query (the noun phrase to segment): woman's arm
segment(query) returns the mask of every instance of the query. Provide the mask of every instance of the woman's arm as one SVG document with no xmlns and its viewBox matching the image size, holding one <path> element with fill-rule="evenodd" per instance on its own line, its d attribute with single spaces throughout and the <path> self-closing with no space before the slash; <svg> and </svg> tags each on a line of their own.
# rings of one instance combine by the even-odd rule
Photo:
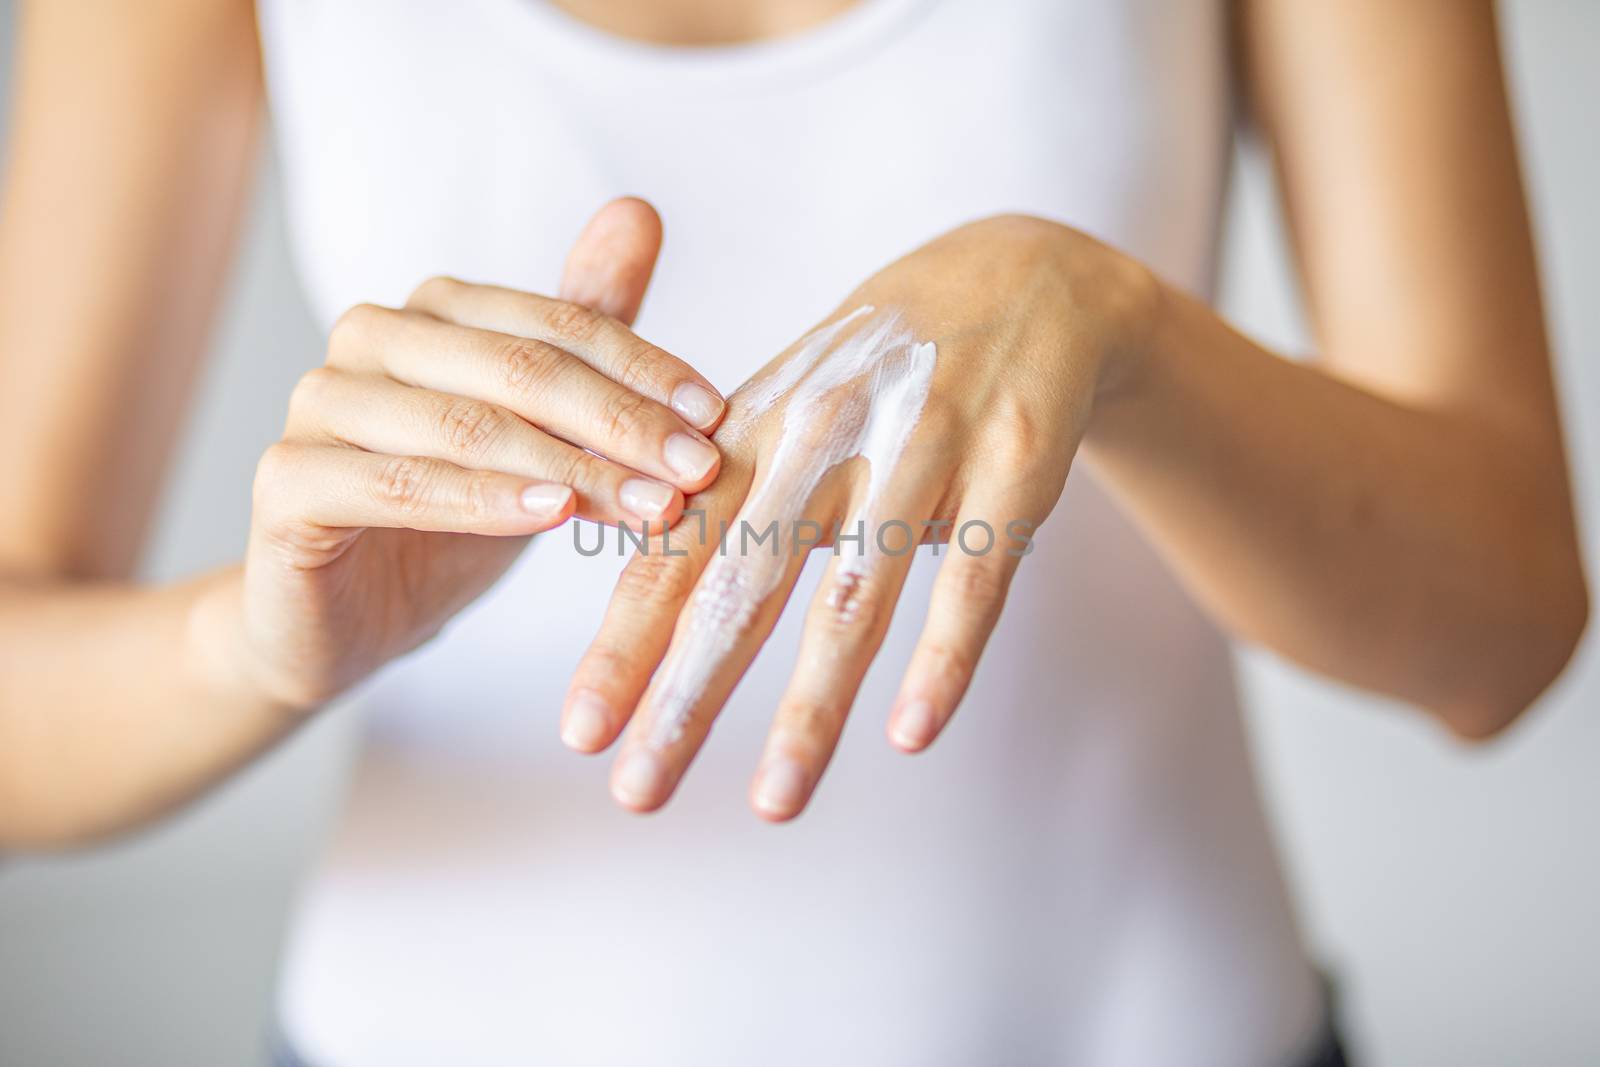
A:
<svg viewBox="0 0 1600 1067">
<path fill-rule="evenodd" d="M 133 566 L 190 394 L 232 253 L 257 151 L 262 84 L 249 0 L 164 0 L 138 5 L 36 1 L 21 5 L 11 133 L 0 210 L 0 371 L 6 415 L 0 426 L 0 558 L 8 571 L 34 577 L 125 578 Z"/>
<path fill-rule="evenodd" d="M 251 4 L 244 0 L 159 0 L 135 5 L 36 0 L 20 10 L 12 125 L 0 211 L 0 773 L 0 840 L 12 844 L 93 832 L 147 815 L 189 791 L 201 769 L 241 759 L 291 722 L 267 702 L 220 690 L 189 654 L 188 617 L 201 583 L 155 591 L 127 586 L 194 381 L 232 251 L 256 155 L 262 86 Z"/>
<path fill-rule="evenodd" d="M 1170 293 L 1162 300 L 1141 359 L 1097 409 L 1083 449 L 1198 596 L 1227 627 L 1327 674 L 1426 706 L 1461 736 L 1489 736 L 1514 719 L 1560 673 L 1585 625 L 1587 605 L 1533 255 L 1490 2 L 1427 0 L 1398 5 L 1369 0 L 1324 5 L 1254 0 L 1242 5 L 1240 29 L 1255 114 L 1275 156 L 1321 354 L 1311 366 L 1288 363 L 1231 331 L 1207 309 Z"/>
<path fill-rule="evenodd" d="M 1261 0 L 1240 10 L 1257 109 L 1277 151 L 1324 355 L 1317 365 L 1294 364 L 1254 344 L 1124 255 L 1064 226 L 1038 219 L 995 217 L 946 234 L 872 276 L 824 324 L 733 395 L 723 477 L 696 500 L 711 527 L 787 528 L 788 558 L 697 543 L 632 559 L 569 690 L 562 730 L 571 747 L 594 753 L 621 737 L 611 791 L 625 807 L 650 811 L 668 800 L 743 671 L 773 628 L 814 539 L 798 529 L 894 519 L 933 537 L 981 520 L 994 530 L 1031 529 L 1051 513 L 1079 448 L 1222 625 L 1336 677 L 1421 704 L 1463 737 L 1488 737 L 1514 719 L 1560 672 L 1586 623 L 1587 606 L 1531 247 L 1488 4 L 1459 0 L 1315 5 Z M 752 806 L 772 820 L 798 815 L 816 788 L 899 596 L 910 558 L 858 547 L 831 560 L 806 614 L 797 661 L 752 784 Z M 940 562 L 922 632 L 887 723 L 890 740 L 908 752 L 930 745 L 960 703 L 1001 610 L 1021 553 L 948 551 Z"/>
<path fill-rule="evenodd" d="M 703 376 L 626 328 L 644 295 L 661 241 L 659 218 L 640 201 L 618 200 L 597 213 L 569 255 L 561 300 L 440 277 L 421 284 L 403 309 L 358 305 L 331 331 L 326 364 L 305 375 L 290 401 L 283 438 L 266 451 L 254 478 L 251 532 L 243 564 L 175 587 L 136 588 L 127 579 L 192 381 L 246 189 L 261 102 L 251 5 L 243 0 L 167 0 L 139 5 L 51 2 L 26 11 L 16 133 L 0 238 L 0 766 L 0 845 L 37 846 L 81 841 L 145 821 L 225 776 L 338 692 L 424 641 L 505 571 L 533 535 L 574 515 L 659 528 L 681 514 L 683 495 L 716 477 L 719 455 L 704 436 L 721 418 L 723 402 Z"/>
</svg>

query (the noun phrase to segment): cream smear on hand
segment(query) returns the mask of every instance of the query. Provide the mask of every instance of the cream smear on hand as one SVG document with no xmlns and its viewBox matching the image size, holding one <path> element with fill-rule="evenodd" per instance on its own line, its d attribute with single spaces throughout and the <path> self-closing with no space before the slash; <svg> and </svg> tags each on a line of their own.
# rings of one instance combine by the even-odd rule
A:
<svg viewBox="0 0 1600 1067">
<path fill-rule="evenodd" d="M 839 565 L 829 605 L 847 616 L 853 609 L 853 590 L 867 577 L 882 550 L 875 535 L 880 504 L 891 474 L 925 406 L 937 354 L 934 343 L 917 341 L 895 313 L 864 305 L 803 339 L 791 360 L 734 394 L 726 434 L 736 439 L 749 431 L 755 419 L 786 399 L 778 442 L 766 466 L 764 481 L 749 495 L 728 539 L 709 564 L 687 606 L 685 618 L 658 677 L 650 747 L 658 749 L 678 741 L 719 666 L 728 657 L 766 599 L 780 585 L 790 556 L 797 551 L 797 532 L 811 494 L 831 469 L 859 455 L 870 463 L 869 485 L 857 513 L 844 525 L 850 531 L 863 522 L 866 533 L 859 553 Z M 756 543 L 746 552 L 744 529 L 763 532 L 776 521 L 777 541 Z"/>
</svg>

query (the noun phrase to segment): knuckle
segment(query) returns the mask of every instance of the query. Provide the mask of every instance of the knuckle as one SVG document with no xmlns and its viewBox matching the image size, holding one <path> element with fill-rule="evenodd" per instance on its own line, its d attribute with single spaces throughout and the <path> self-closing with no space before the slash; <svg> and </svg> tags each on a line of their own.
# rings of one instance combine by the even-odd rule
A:
<svg viewBox="0 0 1600 1067">
<path fill-rule="evenodd" d="M 433 474 L 429 462 L 419 457 L 402 456 L 388 458 L 379 469 L 374 479 L 373 490 L 380 503 L 405 514 L 416 514 L 427 506 Z"/>
<path fill-rule="evenodd" d="M 842 717 L 838 708 L 833 705 L 808 700 L 787 703 L 781 713 L 779 731 L 785 738 L 826 739 L 837 733 L 842 723 Z"/>
<path fill-rule="evenodd" d="M 260 509 L 271 501 L 278 487 L 282 485 L 292 461 L 293 447 L 281 441 L 276 442 L 265 449 L 258 462 L 252 485 L 252 497 L 255 508 Z"/>
<path fill-rule="evenodd" d="M 324 365 L 311 369 L 301 376 L 291 392 L 288 405 L 291 419 L 317 407 L 321 399 L 338 377 L 338 372 Z"/>
<path fill-rule="evenodd" d="M 594 489 L 603 480 L 599 471 L 600 461 L 587 452 L 576 449 L 563 449 L 548 462 L 543 476 L 549 481 L 574 487 L 591 495 L 604 495 L 603 490 L 598 493 Z"/>
<path fill-rule="evenodd" d="M 617 685 L 619 680 L 631 678 L 637 673 L 631 657 L 613 645 L 603 635 L 587 650 L 574 673 L 573 686 L 593 688 L 603 692 Z"/>
<path fill-rule="evenodd" d="M 992 458 L 1009 470 L 1033 471 L 1038 469 L 1044 457 L 1050 454 L 1052 430 L 1025 404 L 1007 401 L 995 415 L 992 425 L 997 431 L 991 444 Z"/>
<path fill-rule="evenodd" d="M 832 578 L 830 586 L 821 604 L 822 613 L 820 619 L 829 629 L 842 632 L 869 633 L 875 631 L 885 620 L 888 614 L 888 592 L 884 582 L 870 574 L 842 570 Z"/>
<path fill-rule="evenodd" d="M 493 357 L 502 381 L 511 395 L 524 399 L 533 398 L 545 392 L 558 364 L 556 351 L 546 345 L 519 339 L 503 343 Z"/>
<path fill-rule="evenodd" d="M 465 480 L 463 507 L 466 516 L 473 521 L 487 521 L 496 515 L 498 509 L 496 505 L 498 484 L 499 480 L 494 473 L 486 471 L 472 471 Z"/>
<path fill-rule="evenodd" d="M 480 456 L 487 452 L 504 431 L 505 425 L 503 419 L 493 406 L 483 402 L 464 398 L 454 398 L 445 404 L 438 413 L 438 429 L 442 438 L 454 453 L 471 457 Z"/>
<path fill-rule="evenodd" d="M 350 540 L 348 531 L 319 526 L 297 517 L 286 516 L 272 521 L 263 522 L 262 528 L 268 543 L 278 551 L 285 562 L 295 566 L 326 559 L 335 554 Z"/>
<path fill-rule="evenodd" d="M 694 576 L 681 557 L 642 554 L 635 556 L 623 570 L 619 578 L 616 595 L 619 600 L 649 608 L 666 608 L 681 604 L 689 596 L 694 584 Z"/>
<path fill-rule="evenodd" d="M 948 595 L 947 603 L 964 618 L 981 621 L 990 620 L 998 616 L 1006 594 L 1007 580 L 1003 570 L 980 559 L 969 559 L 958 565 L 947 564 L 941 577 Z"/>
<path fill-rule="evenodd" d="M 631 440 L 644 433 L 652 405 L 649 399 L 638 393 L 625 389 L 617 389 L 606 399 L 600 413 L 600 429 L 606 440 L 613 441 Z"/>
<path fill-rule="evenodd" d="M 654 383 L 660 354 L 655 346 L 630 334 L 630 340 L 622 346 L 616 357 L 613 372 L 614 379 L 630 390 L 639 391 Z"/>
<path fill-rule="evenodd" d="M 948 682 L 963 684 L 971 677 L 975 669 L 975 663 L 970 653 L 947 642 L 931 642 L 924 645 L 918 653 L 918 669 Z"/>
<path fill-rule="evenodd" d="M 435 275 L 425 279 L 411 293 L 407 303 L 425 306 L 440 306 L 448 302 L 450 298 L 463 284 L 460 280 L 448 275 Z"/>
<path fill-rule="evenodd" d="M 567 342 L 584 343 L 593 340 L 600 330 L 603 316 L 593 309 L 568 301 L 557 301 L 550 305 L 545 315 L 546 326 L 555 337 Z"/>
<path fill-rule="evenodd" d="M 371 345 L 389 313 L 387 309 L 368 303 L 362 303 L 353 306 L 342 313 L 334 323 L 329 334 L 328 348 L 330 355 L 359 350 Z"/>
</svg>

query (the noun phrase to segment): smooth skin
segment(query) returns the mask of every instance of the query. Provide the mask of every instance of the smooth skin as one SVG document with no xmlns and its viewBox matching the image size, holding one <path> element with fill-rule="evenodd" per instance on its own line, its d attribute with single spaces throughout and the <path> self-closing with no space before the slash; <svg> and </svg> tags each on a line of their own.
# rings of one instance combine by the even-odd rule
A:
<svg viewBox="0 0 1600 1067">
<path fill-rule="evenodd" d="M 1222 626 L 1330 676 L 1422 706 L 1463 739 L 1492 737 L 1523 712 L 1564 668 L 1586 624 L 1588 607 L 1532 249 L 1490 7 L 1449 1 L 1402 5 L 1245 5 L 1240 21 L 1258 118 L 1274 147 L 1321 348 L 1315 364 L 1290 363 L 1239 335 L 1208 310 L 1101 243 L 1042 219 L 992 219 L 945 236 L 876 275 L 840 305 L 893 307 L 941 351 L 927 411 L 894 475 L 892 517 L 912 522 L 1043 522 L 1059 496 L 1075 453 L 1084 457 Z M 675 742 L 655 748 L 656 693 L 646 687 L 715 542 L 678 558 L 659 553 L 632 561 L 573 683 L 565 714 L 568 744 L 595 752 L 631 721 L 613 769 L 612 793 L 623 806 L 649 812 L 667 801 L 731 690 L 781 613 L 801 560 L 757 614 Z M 837 557 L 808 609 L 798 660 L 750 789 L 753 809 L 774 821 L 798 815 L 819 783 L 860 683 L 885 633 L 911 557 L 901 557 L 851 594 L 854 611 L 838 612 Z M 956 710 L 999 615 L 1019 557 L 1000 552 L 945 554 L 919 642 L 886 725 L 890 740 L 908 753 L 926 749 Z M 767 520 L 740 510 L 780 435 L 782 406 L 761 417 L 762 431 L 726 443 L 726 474 L 695 501 L 711 523 Z M 868 470 L 860 461 L 844 466 L 815 493 L 805 514 L 826 529 L 857 516 Z"/>
<path fill-rule="evenodd" d="M 943 533 L 980 521 L 994 531 L 1041 526 L 1059 498 L 1075 455 L 1083 456 L 1136 516 L 1162 533 L 1156 543 L 1215 617 L 1321 671 L 1428 708 L 1461 737 L 1491 737 L 1532 701 L 1567 660 L 1585 609 L 1553 411 L 1522 424 L 1513 405 L 1435 412 L 1384 400 L 1312 367 L 1286 363 L 1230 330 L 1208 308 L 1173 291 L 1131 259 L 1069 228 L 1029 217 L 1002 217 L 963 227 L 883 270 L 841 304 L 840 314 L 864 305 L 896 309 L 916 338 L 935 341 L 940 352 L 926 408 L 892 477 L 881 516 Z M 678 555 L 657 552 L 632 559 L 572 687 L 565 737 L 579 751 L 598 751 L 628 722 L 610 785 L 620 804 L 645 812 L 664 804 L 704 741 L 721 706 L 775 624 L 805 560 L 793 554 L 783 584 L 761 604 L 677 739 L 658 747 L 661 692 L 648 683 L 670 640 L 683 641 L 699 574 L 719 548 L 713 538 Z M 885 554 L 865 578 L 841 573 L 856 549 L 833 556 L 808 607 L 795 670 L 778 708 L 750 792 L 755 811 L 776 821 L 802 811 L 833 753 L 855 694 L 882 641 L 914 557 Z M 945 551 L 918 643 L 887 722 L 888 738 L 905 752 L 923 751 L 946 725 L 966 691 L 1018 567 L 1028 565 L 1000 539 L 991 551 Z M 772 517 L 750 508 L 751 488 L 767 477 L 784 421 L 783 404 L 753 418 L 757 428 L 724 440 L 725 474 L 691 501 L 711 528 L 764 528 Z M 840 465 L 812 496 L 804 514 L 824 529 L 855 525 L 871 471 L 863 460 Z M 1283 449 L 1325 460 L 1326 480 L 1311 483 Z M 1242 468 L 1267 492 L 1229 503 Z M 744 419 L 746 389 L 730 397 L 730 426 Z M 1295 411 L 1261 410 L 1281 396 L 1294 397 Z M 1530 374 L 1532 400 L 1549 388 Z M 606 731 L 578 723 L 599 714 Z"/>
<path fill-rule="evenodd" d="M 621 320 L 582 304 L 436 277 L 420 286 L 401 310 L 362 305 L 345 314 L 330 335 L 327 364 L 303 377 L 293 395 L 284 438 L 265 453 L 256 474 L 252 528 L 239 599 L 211 609 L 224 633 L 235 605 L 244 618 L 234 659 L 269 695 L 291 706 L 314 707 L 424 640 L 504 573 L 532 535 L 577 516 L 655 531 L 678 520 L 686 491 L 708 486 L 720 464 L 716 447 L 668 405 L 673 397 L 709 430 L 723 414 L 723 400 L 691 367 L 634 336 Z M 605 233 L 640 260 L 627 282 L 589 298 L 631 320 L 659 243 L 653 211 L 638 201 L 620 201 L 604 210 L 576 246 L 580 260 Z M 565 293 L 590 285 L 581 260 L 570 270 Z"/>
<path fill-rule="evenodd" d="M 0 837 L 7 847 L 67 845 L 138 825 L 201 791 L 262 751 L 337 690 L 435 631 L 525 538 L 565 512 L 511 515 L 523 489 L 567 484 L 578 506 L 623 508 L 620 483 L 636 476 L 700 495 L 695 502 L 735 514 L 772 437 L 770 428 L 725 451 L 721 476 L 668 480 L 664 447 L 673 394 L 632 358 L 649 347 L 621 331 L 654 262 L 649 213 L 632 202 L 612 210 L 611 238 L 576 250 L 565 295 L 610 317 L 551 311 L 539 298 L 442 281 L 423 288 L 411 308 L 347 315 L 313 384 L 297 392 L 285 438 L 263 464 L 247 562 L 178 586 L 128 583 L 200 359 L 253 164 L 262 95 L 251 9 L 244 0 L 156 0 L 134 7 L 79 0 L 36 0 L 24 6 L 13 134 L 0 217 Z M 864 283 L 860 291 L 919 316 L 937 291 L 960 297 L 939 332 L 942 378 L 958 356 L 988 402 L 968 403 L 946 384 L 929 412 L 951 441 L 914 440 L 893 485 L 904 513 L 1048 511 L 1075 456 L 1092 465 L 1221 625 L 1334 676 L 1414 701 L 1463 737 L 1489 737 L 1515 719 L 1562 669 L 1588 615 L 1537 282 L 1490 4 L 1477 0 L 1353 1 L 1335 5 L 1249 0 L 1236 6 L 1243 84 L 1257 125 L 1273 149 L 1319 347 L 1315 364 L 1291 363 L 1251 342 L 1114 250 L 1041 219 L 991 219 L 942 238 Z M 547 339 L 574 363 L 638 394 L 656 438 L 615 444 L 616 471 L 536 464 L 532 442 L 565 440 L 532 409 L 472 376 L 473 355 Z M 903 748 L 924 748 L 952 714 L 1003 598 L 1006 574 L 949 565 L 888 727 Z M 831 676 L 806 665 L 843 636 L 815 618 L 753 789 L 758 813 L 791 818 L 815 789 L 851 697 L 862 652 Z M 690 559 L 652 585 L 626 578 L 574 688 L 603 694 L 608 736 L 621 732 L 696 574 Z M 478 419 L 540 428 L 516 463 L 460 463 L 453 448 L 488 456 Z M 717 34 L 787 32 L 832 13 L 831 0 L 745 5 L 774 16 Z M 393 554 L 428 565 L 426 610 L 394 619 Z M 665 802 L 699 735 L 671 751 L 654 787 L 619 798 L 639 810 Z M 849 510 L 860 474 L 846 467 L 812 502 L 819 513 Z M 719 0 L 671 0 L 684 19 L 732 8 Z M 1050 449 L 1026 485 L 1013 464 L 1042 444 Z M 652 636 L 631 659 L 615 639 L 629 627 Z M 629 350 L 610 363 L 592 344 L 601 332 Z M 766 789 L 773 767 L 799 768 L 784 790 Z M 471 502 L 454 527 L 432 505 Z M 379 494 L 350 489 L 363 461 Z M 894 598 L 886 585 L 872 626 L 885 623 Z M 707 724 L 737 662 L 695 722 Z M 303 460 L 325 478 L 282 478 Z M 666 377 L 693 372 L 661 354 Z M 352 644 L 352 627 L 381 635 Z"/>
<path fill-rule="evenodd" d="M 154 817 L 254 755 L 339 692 L 428 638 L 507 569 L 533 535 L 576 516 L 658 530 L 680 516 L 684 497 L 714 480 L 721 459 L 708 440 L 726 405 L 708 380 L 630 331 L 661 247 L 661 222 L 637 199 L 608 204 L 588 225 L 570 255 L 559 299 L 436 277 L 421 284 L 401 309 L 361 305 L 343 315 L 329 337 L 326 361 L 294 389 L 282 439 L 265 452 L 255 476 L 250 537 L 242 564 L 174 588 L 142 588 L 120 582 L 136 557 L 125 538 L 148 519 L 148 500 L 118 492 L 117 478 L 155 490 L 182 375 L 144 375 L 138 356 L 160 365 L 173 334 L 197 346 L 204 333 L 144 277 L 166 254 L 164 226 L 99 216 L 96 229 L 59 233 L 45 209 L 61 193 L 52 186 L 86 149 L 40 119 L 39 100 L 69 108 L 84 88 L 47 61 L 49 50 L 95 60 L 105 95 L 82 106 L 94 117 L 133 98 L 176 43 L 197 54 L 230 42 L 227 60 L 253 72 L 255 42 L 249 9 L 174 3 L 160 9 L 171 25 L 149 27 L 133 13 L 50 3 L 26 10 L 17 135 L 0 244 L 0 349 L 5 410 L 0 612 L 0 842 L 38 846 L 99 836 Z M 260 89 L 235 85 L 218 60 L 185 89 L 233 98 L 239 111 L 211 122 L 217 142 L 191 149 L 192 165 L 242 183 L 254 124 Z M 110 188 L 145 183 L 146 194 L 195 180 L 168 142 L 147 131 L 161 157 L 144 158 L 134 135 L 97 170 Z M 206 224 L 228 230 L 241 193 L 229 189 L 215 217 L 188 224 L 177 204 L 166 222 L 202 248 L 185 261 L 192 275 L 164 280 L 174 293 L 208 284 L 228 247 Z M 75 239 L 90 263 L 112 236 L 125 273 L 32 261 Z M 39 279 L 86 279 L 80 302 Z M 183 40 L 205 18 L 220 20 L 204 41 Z M 186 95 L 174 93 L 172 121 L 193 117 Z M 107 192 L 83 190 L 94 207 Z"/>
<path fill-rule="evenodd" d="M 924 409 L 876 508 L 877 523 L 900 521 L 919 533 L 927 520 L 946 532 L 982 520 L 998 535 L 992 552 L 946 552 L 906 689 L 891 725 L 891 738 L 910 752 L 926 747 L 963 694 L 1020 558 L 1008 550 L 1004 532 L 1019 521 L 1036 529 L 1058 499 L 1093 406 L 1093 395 L 1148 311 L 1149 274 L 1109 251 L 1062 255 L 1064 243 L 1094 243 L 1063 227 L 1027 217 L 1005 217 L 970 225 L 938 239 L 879 273 L 843 302 L 834 320 L 864 306 L 893 311 L 911 336 L 937 345 L 935 369 Z M 608 743 L 636 706 L 611 785 L 619 802 L 642 811 L 660 806 L 703 741 L 721 705 L 777 621 L 806 558 L 785 543 L 786 573 L 776 590 L 761 603 L 675 741 L 656 748 L 659 688 L 641 697 L 706 564 L 720 551 L 716 537 L 688 541 L 681 554 L 647 553 L 630 560 L 596 641 L 577 670 L 563 734 L 576 749 L 594 751 Z M 758 812 L 777 819 L 796 815 L 830 757 L 857 689 L 884 637 L 914 554 L 884 552 L 863 576 L 847 568 L 859 555 L 852 548 L 834 555 L 808 608 L 797 668 L 780 703 L 751 799 Z M 765 529 L 777 516 L 762 511 L 751 490 L 772 477 L 788 404 L 752 415 L 748 389 L 730 397 L 729 433 L 718 439 L 728 459 L 716 484 L 693 500 L 709 529 Z M 873 471 L 864 459 L 835 467 L 812 495 L 803 514 L 821 529 L 855 528 Z M 831 426 L 872 382 L 870 373 L 823 394 L 804 422 Z M 762 568 L 764 547 L 740 554 L 736 537 L 726 556 L 736 569 Z M 752 381 L 759 383 L 794 355 L 792 349 Z M 582 721 L 600 715 L 605 731 Z"/>
</svg>

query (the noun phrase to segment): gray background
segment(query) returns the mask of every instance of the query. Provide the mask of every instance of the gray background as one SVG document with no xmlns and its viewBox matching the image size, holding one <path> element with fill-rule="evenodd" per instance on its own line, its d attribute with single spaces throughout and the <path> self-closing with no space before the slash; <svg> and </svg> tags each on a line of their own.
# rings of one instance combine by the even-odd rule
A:
<svg viewBox="0 0 1600 1067">
<path fill-rule="evenodd" d="M 1261 653 L 1243 652 L 1262 775 L 1311 939 L 1346 984 L 1343 1012 L 1364 1065 L 1569 1065 L 1600 1063 L 1600 642 L 1592 635 L 1557 691 L 1509 736 L 1487 749 L 1463 750 L 1413 715 L 1299 673 Z M 348 717 L 333 713 L 209 800 L 155 831 L 101 851 L 46 860 L 15 858 L 0 870 L 0 1065 L 224 1065 L 257 1063 L 286 906 L 334 805 L 352 731 Z M 1504 5 L 1512 71 L 1584 511 L 1591 521 L 1600 498 L 1600 369 L 1593 357 L 1600 344 L 1600 149 L 1593 112 L 1600 95 L 1600 6 L 1584 0 L 1518 0 Z M 276 436 L 289 386 L 321 353 L 289 272 L 270 166 L 216 344 L 215 359 L 167 500 L 148 568 L 153 577 L 177 576 L 236 557 L 246 528 L 249 478 L 258 452 Z M 1306 347 L 1269 178 L 1246 151 L 1230 207 L 1224 309 L 1249 332 L 1281 348 Z M 12 0 L 0 0 L 0 65 L 9 42 Z M 1594 521 L 1586 526 L 1592 568 L 1597 544 Z"/>
</svg>

